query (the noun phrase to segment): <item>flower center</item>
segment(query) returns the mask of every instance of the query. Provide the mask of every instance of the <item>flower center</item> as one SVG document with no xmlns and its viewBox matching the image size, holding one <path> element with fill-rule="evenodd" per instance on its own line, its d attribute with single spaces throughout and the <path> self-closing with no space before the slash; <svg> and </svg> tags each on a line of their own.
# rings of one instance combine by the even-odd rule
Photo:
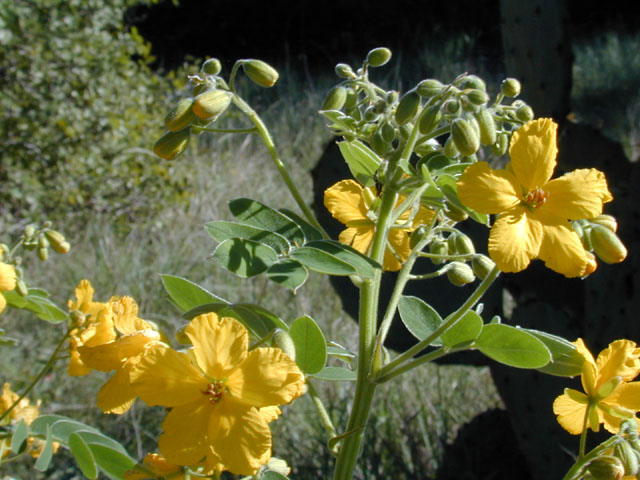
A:
<svg viewBox="0 0 640 480">
<path fill-rule="evenodd" d="M 223 397 L 227 390 L 225 386 L 223 381 L 216 380 L 208 384 L 206 389 L 201 392 L 209 397 L 209 402 L 213 405 L 217 404 Z"/>
<path fill-rule="evenodd" d="M 527 193 L 524 198 L 523 202 L 527 207 L 532 208 L 538 208 L 545 204 L 549 196 L 549 193 L 544 191 L 540 187 L 536 187 L 535 189 Z"/>
</svg>

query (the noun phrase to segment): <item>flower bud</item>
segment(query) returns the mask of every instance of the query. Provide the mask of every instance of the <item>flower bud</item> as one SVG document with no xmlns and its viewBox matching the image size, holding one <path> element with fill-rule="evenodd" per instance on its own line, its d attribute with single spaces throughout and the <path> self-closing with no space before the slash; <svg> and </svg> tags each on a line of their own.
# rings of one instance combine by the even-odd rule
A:
<svg viewBox="0 0 640 480">
<path fill-rule="evenodd" d="M 429 98 L 434 96 L 440 93 L 444 89 L 444 85 L 438 80 L 434 79 L 427 79 L 422 81 L 417 85 L 416 90 L 419 95 L 424 98 Z"/>
<path fill-rule="evenodd" d="M 428 232 L 425 226 L 421 225 L 421 226 L 411 232 L 409 239 L 412 251 L 415 247 L 415 246 L 426 238 Z"/>
<path fill-rule="evenodd" d="M 496 127 L 495 122 L 492 115 L 490 111 L 486 109 L 482 109 L 474 115 L 478 123 L 479 131 L 480 141 L 482 145 L 491 145 L 495 143 L 497 138 Z"/>
<path fill-rule="evenodd" d="M 617 230 L 617 222 L 616 218 L 610 215 L 602 214 L 594 218 L 589 220 L 592 223 L 598 224 L 603 226 L 615 233 Z"/>
<path fill-rule="evenodd" d="M 54 230 L 48 230 L 44 233 L 54 251 L 58 253 L 63 254 L 67 253 L 70 249 L 70 245 L 65 238 L 61 233 Z"/>
<path fill-rule="evenodd" d="M 284 477 L 288 476 L 291 472 L 291 468 L 287 464 L 285 460 L 280 459 L 276 457 L 271 457 L 265 465 L 267 471 L 270 471 L 278 473 Z"/>
<path fill-rule="evenodd" d="M 373 151 L 378 155 L 383 156 L 387 153 L 390 148 L 390 143 L 386 142 L 383 137 L 382 133 L 380 129 L 374 132 L 372 136 L 371 135 L 370 145 Z"/>
<path fill-rule="evenodd" d="M 614 455 L 620 460 L 624 467 L 625 476 L 635 476 L 640 469 L 640 467 L 637 456 L 630 444 L 626 440 L 622 439 L 614 446 Z"/>
<path fill-rule="evenodd" d="M 202 66 L 202 71 L 209 75 L 216 75 L 221 72 L 222 66 L 220 61 L 216 58 L 212 58 L 205 61 Z"/>
<path fill-rule="evenodd" d="M 455 222 L 462 222 L 468 218 L 468 213 L 460 208 L 456 205 L 452 203 L 448 202 L 445 205 L 444 215 Z"/>
<path fill-rule="evenodd" d="M 501 156 L 505 154 L 508 148 L 509 143 L 509 139 L 508 134 L 503 132 L 498 135 L 495 143 L 490 146 L 490 147 L 495 156 Z"/>
<path fill-rule="evenodd" d="M 449 114 L 456 114 L 460 111 L 461 105 L 460 107 L 460 102 L 456 99 L 451 99 L 445 102 L 445 107 L 444 107 Z"/>
<path fill-rule="evenodd" d="M 434 239 L 429 246 L 429 253 L 434 255 L 438 255 L 443 257 L 447 256 L 448 252 L 448 247 L 446 242 L 440 239 Z M 446 260 L 445 258 L 431 258 L 431 262 L 436 265 L 443 264 Z"/>
<path fill-rule="evenodd" d="M 456 118 L 451 124 L 451 136 L 458 151 L 464 156 L 468 156 L 474 154 L 480 147 L 480 139 L 474 128 L 469 121 L 461 118 Z"/>
<path fill-rule="evenodd" d="M 379 67 L 385 65 L 391 59 L 392 53 L 388 48 L 381 47 L 373 49 L 369 52 L 366 58 L 366 62 L 372 67 Z"/>
<path fill-rule="evenodd" d="M 598 457 L 589 463 L 587 470 L 590 473 L 594 480 L 619 480 L 623 478 L 625 471 L 624 466 L 618 458 L 610 455 L 605 455 Z"/>
<path fill-rule="evenodd" d="M 455 246 L 453 250 L 455 250 L 459 254 L 476 254 L 475 248 L 473 242 L 470 237 L 463 233 L 459 232 L 451 235 L 450 238 L 453 237 L 453 241 Z"/>
<path fill-rule="evenodd" d="M 534 113 L 531 107 L 527 105 L 521 105 L 516 111 L 516 118 L 522 122 L 526 122 L 531 121 L 534 117 Z"/>
<path fill-rule="evenodd" d="M 516 97 L 520 94 L 521 90 L 521 84 L 517 79 L 513 78 L 507 78 L 502 81 L 501 86 L 501 93 L 507 97 Z"/>
<path fill-rule="evenodd" d="M 434 105 L 429 107 L 423 111 L 419 121 L 419 130 L 421 134 L 425 135 L 430 133 L 437 127 L 441 120 L 442 116 L 439 105 Z"/>
<path fill-rule="evenodd" d="M 225 111 L 229 106 L 233 96 L 228 92 L 221 90 L 208 90 L 196 97 L 193 102 L 192 109 L 196 116 L 202 119 L 214 119 Z"/>
<path fill-rule="evenodd" d="M 495 268 L 495 264 L 489 257 L 479 254 L 473 257 L 472 264 L 472 269 L 475 275 L 482 280 Z"/>
<path fill-rule="evenodd" d="M 420 97 L 415 90 L 411 90 L 404 95 L 400 100 L 396 108 L 395 119 L 399 125 L 404 125 L 413 120 L 420 106 Z"/>
<path fill-rule="evenodd" d="M 450 267 L 447 271 L 447 277 L 451 284 L 455 286 L 463 286 L 473 282 L 475 278 L 472 268 L 467 265 L 468 264 L 461 262 L 455 261 L 450 263 L 449 267 Z"/>
<path fill-rule="evenodd" d="M 597 262 L 595 257 L 591 252 L 587 251 L 586 253 L 585 251 L 587 258 L 587 262 L 584 274 L 585 277 L 594 273 L 597 268 Z"/>
<path fill-rule="evenodd" d="M 367 107 L 365 111 L 364 116 L 365 121 L 369 123 L 373 123 L 378 119 L 380 115 L 377 111 L 376 107 L 372 105 L 368 107 Z"/>
<path fill-rule="evenodd" d="M 270 65 L 263 61 L 255 59 L 250 59 L 242 62 L 242 66 L 247 76 L 255 83 L 260 86 L 267 88 L 272 87 L 277 82 L 279 75 L 277 71 Z"/>
<path fill-rule="evenodd" d="M 341 86 L 336 86 L 330 90 L 324 100 L 322 105 L 321 110 L 340 110 L 344 105 L 346 101 L 347 95 L 347 89 Z"/>
<path fill-rule="evenodd" d="M 24 235 L 25 240 L 31 239 L 34 235 L 36 231 L 35 226 L 31 225 L 28 225 L 26 228 L 25 226 Z"/>
<path fill-rule="evenodd" d="M 44 233 L 40 233 L 38 236 L 37 243 L 38 248 L 47 248 L 51 245 Z"/>
<path fill-rule="evenodd" d="M 279 328 L 274 330 L 272 338 L 272 346 L 280 349 L 288 356 L 295 361 L 296 357 L 296 352 L 294 343 L 289 333 Z"/>
<path fill-rule="evenodd" d="M 175 132 L 179 131 L 189 126 L 195 118 L 192 108 L 193 103 L 193 99 L 189 98 L 184 98 L 168 112 L 164 120 L 165 127 L 170 131 Z"/>
<path fill-rule="evenodd" d="M 476 89 L 486 91 L 486 84 L 482 79 L 475 75 L 466 75 L 460 79 L 456 82 L 454 84 L 461 89 Z"/>
<path fill-rule="evenodd" d="M 158 157 L 168 160 L 172 160 L 184 152 L 188 145 L 190 138 L 190 133 L 189 129 L 184 129 L 178 132 L 167 132 L 154 144 L 153 151 Z"/>
<path fill-rule="evenodd" d="M 358 101 L 358 94 L 355 90 L 351 88 L 347 90 L 346 98 L 344 106 L 345 111 L 349 112 L 350 110 L 355 109 L 356 106 Z"/>
<path fill-rule="evenodd" d="M 446 141 L 443 149 L 443 153 L 447 156 L 451 158 L 452 158 L 456 157 L 459 153 L 458 149 L 456 147 L 452 137 L 450 135 L 449 137 Z"/>
<path fill-rule="evenodd" d="M 606 263 L 618 263 L 624 260 L 627 255 L 627 249 L 615 233 L 603 226 L 596 224 L 590 230 L 590 237 L 594 252 L 600 259 Z"/>
<path fill-rule="evenodd" d="M 471 89 L 465 93 L 465 97 L 473 104 L 478 106 L 485 105 L 489 101 L 489 97 L 485 91 L 477 89 Z"/>
<path fill-rule="evenodd" d="M 194 86 L 193 92 L 193 96 L 195 97 L 205 92 L 206 91 L 215 89 L 215 85 L 211 82 L 203 82 Z"/>
<path fill-rule="evenodd" d="M 336 65 L 335 70 L 336 75 L 341 78 L 348 79 L 352 79 L 357 77 L 350 66 L 344 63 L 340 63 Z"/>
<path fill-rule="evenodd" d="M 48 258 L 48 248 L 38 248 L 37 253 L 37 255 L 40 261 L 46 261 Z"/>
<path fill-rule="evenodd" d="M 16 291 L 19 295 L 24 297 L 28 295 L 28 288 L 22 279 L 17 279 L 16 281 L 16 285 L 15 289 Z"/>
<path fill-rule="evenodd" d="M 392 126 L 387 123 L 385 123 L 380 130 L 381 132 L 382 138 L 383 138 L 385 142 L 390 143 L 395 139 L 395 130 Z"/>
</svg>

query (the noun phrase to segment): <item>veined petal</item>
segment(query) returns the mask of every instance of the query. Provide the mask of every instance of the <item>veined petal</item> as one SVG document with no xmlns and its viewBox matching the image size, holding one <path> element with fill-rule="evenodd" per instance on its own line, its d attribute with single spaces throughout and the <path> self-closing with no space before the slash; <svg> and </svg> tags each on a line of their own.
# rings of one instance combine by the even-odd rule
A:
<svg viewBox="0 0 640 480">
<path fill-rule="evenodd" d="M 626 409 L 636 412 L 640 411 L 640 382 L 633 382 L 629 383 L 624 383 L 618 386 L 611 395 L 608 396 L 605 400 L 607 404 L 614 404 Z"/>
<path fill-rule="evenodd" d="M 116 328 L 121 334 L 125 335 L 134 333 L 139 330 L 149 329 L 151 328 L 149 324 L 143 320 L 138 318 L 138 307 L 134 299 L 128 296 L 124 296 L 111 303 L 111 307 L 114 314 L 114 323 Z"/>
<path fill-rule="evenodd" d="M 457 184 L 458 188 L 458 194 L 460 201 L 468 207 L 480 213 L 489 214 L 497 214 L 507 211 L 519 203 L 520 199 L 518 195 L 520 188 L 514 175 L 506 170 L 495 170 L 490 168 L 487 162 L 481 161 L 467 167 Z"/>
<path fill-rule="evenodd" d="M 253 475 L 271 456 L 271 433 L 267 422 L 257 409 L 225 398 L 216 406 L 214 414 L 210 415 L 208 425 L 208 440 L 214 453 L 219 459 L 224 468 L 232 473 L 242 475 Z"/>
<path fill-rule="evenodd" d="M 576 435 L 581 434 L 583 430 L 585 414 L 588 406 L 584 403 L 577 402 L 565 394 L 564 394 L 557 397 L 553 404 L 553 412 L 557 415 L 557 419 L 561 426 L 571 434 Z M 581 395 L 580 392 L 574 391 L 574 396 L 576 392 Z"/>
<path fill-rule="evenodd" d="M 151 348 L 131 370 L 130 379 L 136 393 L 150 406 L 159 405 L 173 407 L 197 401 L 208 403 L 207 397 L 202 393 L 207 389 L 208 382 L 201 372 L 194 366 L 187 354 L 177 352 L 171 349 L 159 345 Z"/>
<path fill-rule="evenodd" d="M 69 310 L 79 310 L 86 314 L 94 315 L 106 305 L 100 302 L 94 302 L 93 300 L 94 290 L 91 284 L 88 280 L 81 280 L 75 290 L 76 301 L 68 300 L 68 306 Z"/>
<path fill-rule="evenodd" d="M 595 396 L 597 392 L 596 385 L 597 373 L 596 363 L 591 353 L 584 343 L 583 339 L 578 338 L 574 343 L 578 352 L 582 355 L 585 360 L 582 366 L 581 380 L 584 391 L 590 396 Z"/>
<path fill-rule="evenodd" d="M 609 405 L 608 402 L 601 402 L 598 406 L 597 410 L 599 414 L 601 423 L 603 423 L 606 430 L 611 433 L 614 434 L 618 433 L 621 425 L 627 418 L 623 418 L 621 410 L 617 412 L 617 405 Z M 633 417 L 633 412 L 627 411 L 629 412 L 625 412 L 630 418 Z"/>
<path fill-rule="evenodd" d="M 97 398 L 97 406 L 105 413 L 123 414 L 132 406 L 136 396 L 130 381 L 130 372 L 133 365 L 134 361 L 129 361 L 124 364 L 102 387 L 98 393 Z"/>
<path fill-rule="evenodd" d="M 164 432 L 159 438 L 158 443 L 159 449 L 168 462 L 178 465 L 193 465 L 199 463 L 204 459 L 208 452 L 207 426 L 214 407 L 207 401 L 199 401 L 173 408 L 167 415 L 162 425 Z"/>
<path fill-rule="evenodd" d="M 373 223 L 369 226 L 363 227 L 351 227 L 342 231 L 339 236 L 339 241 L 354 248 L 361 253 L 367 255 L 374 237 L 374 233 Z"/>
<path fill-rule="evenodd" d="M 282 413 L 279 407 L 275 406 L 269 406 L 267 407 L 259 408 L 258 410 L 260 414 L 264 417 L 268 424 L 269 423 L 277 419 Z"/>
<path fill-rule="evenodd" d="M 612 378 L 620 375 L 625 382 L 629 382 L 635 378 L 640 372 L 640 350 L 634 341 L 626 340 L 617 340 L 609 344 L 606 350 L 601 351 L 596 360 L 596 366 L 598 373 L 597 383 L 598 387 Z"/>
<path fill-rule="evenodd" d="M 201 369 L 209 376 L 219 379 L 227 377 L 231 371 L 243 362 L 246 357 L 249 343 L 247 330 L 241 323 L 230 317 L 219 318 L 215 313 L 208 313 L 194 317 L 184 331 L 191 341 L 193 346 L 193 352 Z"/>
<path fill-rule="evenodd" d="M 260 407 L 272 406 L 290 402 L 302 394 L 304 383 L 304 376 L 295 363 L 278 348 L 258 348 L 250 352 L 243 363 L 229 375 L 226 385 L 234 399 L 251 406 Z"/>
<path fill-rule="evenodd" d="M 326 190 L 324 194 L 324 204 L 333 217 L 345 225 L 349 222 L 366 219 L 367 207 L 362 196 L 363 187 L 354 180 L 342 180 Z"/>
<path fill-rule="evenodd" d="M 614 199 L 608 189 L 605 174 L 595 169 L 579 169 L 552 180 L 544 186 L 544 191 L 548 193 L 547 202 L 540 208 L 548 211 L 553 215 L 560 218 L 573 220 L 592 218 L 602 213 L 603 203 L 609 202 Z"/>
<path fill-rule="evenodd" d="M 101 345 L 114 340 L 116 337 L 116 333 L 113 320 L 113 314 L 110 308 L 105 306 L 98 311 L 96 322 L 90 324 L 83 332 L 79 333 L 84 345 L 93 347 L 94 346 Z"/>
<path fill-rule="evenodd" d="M 398 271 L 410 255 L 411 251 L 409 236 L 407 230 L 399 229 L 390 229 L 388 236 L 388 241 L 392 248 L 402 261 L 402 263 L 395 257 L 388 247 L 385 250 L 383 262 L 383 269 L 386 271 Z"/>
<path fill-rule="evenodd" d="M 542 186 L 550 180 L 556 165 L 557 147 L 556 143 L 557 137 L 557 124 L 548 118 L 542 118 L 527 123 L 512 134 L 509 152 L 511 160 L 511 167 L 519 183 L 529 191 Z"/>
<path fill-rule="evenodd" d="M 571 228 L 567 225 L 543 225 L 544 232 L 539 254 L 539 258 L 542 259 L 547 267 L 570 278 L 584 276 L 587 266 L 589 260 L 585 250 L 577 234 Z"/>
<path fill-rule="evenodd" d="M 490 233 L 488 246 L 489 254 L 500 270 L 504 272 L 518 272 L 525 269 L 533 258 L 537 257 L 540 249 L 543 231 L 542 226 L 539 222 L 529 219 L 522 208 L 517 207 L 499 217 L 495 222 Z"/>
<path fill-rule="evenodd" d="M 126 359 L 140 354 L 150 342 L 159 341 L 159 334 L 154 331 L 145 331 L 122 337 L 115 341 L 93 347 L 81 346 L 78 349 L 82 361 L 87 367 L 105 372 L 119 368 Z"/>
</svg>

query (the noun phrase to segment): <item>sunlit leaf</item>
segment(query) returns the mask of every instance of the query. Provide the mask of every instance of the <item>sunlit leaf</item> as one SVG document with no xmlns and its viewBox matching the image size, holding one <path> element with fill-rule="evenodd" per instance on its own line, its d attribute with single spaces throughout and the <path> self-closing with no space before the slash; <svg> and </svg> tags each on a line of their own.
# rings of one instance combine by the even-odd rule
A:
<svg viewBox="0 0 640 480">
<path fill-rule="evenodd" d="M 215 221 L 205 224 L 205 228 L 211 237 L 219 243 L 232 238 L 238 238 L 255 241 L 273 248 L 279 254 L 284 255 L 289 252 L 290 246 L 287 240 L 279 234 L 255 227 L 232 222 L 222 221 Z"/>
<path fill-rule="evenodd" d="M 170 298 L 178 308 L 184 312 L 188 311 L 200 305 L 217 302 L 220 303 L 229 303 L 204 288 L 182 277 L 165 274 L 160 275 L 164 286 Z"/>
<path fill-rule="evenodd" d="M 266 272 L 268 278 L 284 287 L 291 289 L 295 293 L 298 288 L 304 284 L 307 279 L 309 274 L 306 268 L 296 260 L 286 258 L 280 260 L 269 267 Z"/>
<path fill-rule="evenodd" d="M 436 310 L 421 299 L 413 296 L 402 296 L 397 307 L 402 321 L 412 335 L 419 340 L 423 340 L 427 338 L 444 322 Z M 438 346 L 442 344 L 439 338 L 433 341 L 431 345 Z"/>
<path fill-rule="evenodd" d="M 357 139 L 352 141 L 345 141 L 337 142 L 341 153 L 347 164 L 354 178 L 360 183 L 365 186 L 373 186 L 375 183 L 374 176 L 382 162 L 378 155 Z"/>
<path fill-rule="evenodd" d="M 326 342 L 323 333 L 315 321 L 311 317 L 305 316 L 295 319 L 289 330 L 289 334 L 294 343 L 296 352 L 296 362 L 302 371 L 308 374 L 315 374 L 321 371 L 325 365 L 327 354 Z"/>
<path fill-rule="evenodd" d="M 469 310 L 449 328 L 440 337 L 445 346 L 450 348 L 459 347 L 469 343 L 476 339 L 482 331 L 483 325 L 483 320 L 475 311 Z"/>
<path fill-rule="evenodd" d="M 551 355 L 544 343 L 535 336 L 522 329 L 503 324 L 489 324 L 484 326 L 481 333 L 475 341 L 475 346 L 485 355 L 501 363 L 518 368 L 537 369 L 547 365 L 551 359 Z"/>
<path fill-rule="evenodd" d="M 300 246 L 304 244 L 305 240 L 305 236 L 301 228 L 293 221 L 285 215 L 257 201 L 246 198 L 240 198 L 229 201 L 229 207 L 232 214 L 241 222 L 245 224 L 272 232 L 277 233 L 287 239 L 290 244 L 296 246 Z"/>
<path fill-rule="evenodd" d="M 81 436 L 76 433 L 72 433 L 69 437 L 68 446 L 78 467 L 87 478 L 92 479 L 97 478 L 98 472 L 94 457 L 88 446 Z"/>
<path fill-rule="evenodd" d="M 356 269 L 344 261 L 323 250 L 309 247 L 303 247 L 295 250 L 291 253 L 291 257 L 298 261 L 309 269 L 317 272 L 332 275 L 351 275 L 356 273 Z"/>
</svg>

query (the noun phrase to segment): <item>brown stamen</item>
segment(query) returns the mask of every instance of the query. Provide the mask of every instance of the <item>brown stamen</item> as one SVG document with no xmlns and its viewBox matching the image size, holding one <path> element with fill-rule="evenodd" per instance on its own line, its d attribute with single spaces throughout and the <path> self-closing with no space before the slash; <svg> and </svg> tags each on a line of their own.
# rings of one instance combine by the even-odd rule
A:
<svg viewBox="0 0 640 480">
<path fill-rule="evenodd" d="M 201 391 L 203 394 L 209 396 L 209 402 L 214 405 L 218 403 L 223 397 L 227 390 L 225 386 L 223 381 L 217 380 L 209 384 L 208 383 L 206 390 Z"/>
<path fill-rule="evenodd" d="M 528 206 L 534 208 L 538 208 L 545 204 L 549 196 L 549 193 L 545 191 L 538 187 L 535 188 L 535 189 L 527 193 L 524 199 L 524 203 Z"/>
</svg>

